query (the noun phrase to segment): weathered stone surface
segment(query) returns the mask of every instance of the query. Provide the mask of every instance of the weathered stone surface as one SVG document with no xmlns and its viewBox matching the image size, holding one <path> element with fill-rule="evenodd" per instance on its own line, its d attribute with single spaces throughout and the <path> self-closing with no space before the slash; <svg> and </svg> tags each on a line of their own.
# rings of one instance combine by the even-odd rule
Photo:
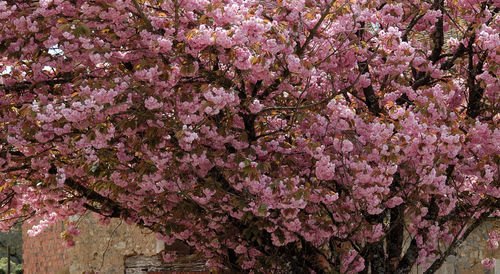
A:
<svg viewBox="0 0 500 274">
<path fill-rule="evenodd" d="M 97 271 L 101 274 L 125 273 L 125 258 L 135 255 L 154 256 L 163 250 L 164 244 L 156 239 L 155 235 L 151 231 L 134 226 L 128 225 L 121 221 L 113 219 L 108 226 L 99 225 L 96 219 L 92 215 L 88 214 L 80 217 L 77 221 L 78 227 L 82 232 L 79 236 L 75 237 L 75 246 L 69 250 L 70 268 L 70 273 L 83 273 L 86 271 Z"/>
<path fill-rule="evenodd" d="M 193 255 L 178 256 L 178 261 L 171 263 L 166 263 L 162 262 L 158 256 L 152 256 L 150 257 L 146 256 L 139 255 L 135 256 L 132 256 L 125 259 L 125 274 L 146 274 L 152 272 L 209 272 L 205 265 L 205 261 L 198 258 Z"/>
<path fill-rule="evenodd" d="M 77 224 L 82 233 L 75 238 L 75 246 L 69 249 L 63 248 L 60 235 L 64 227 L 64 222 L 59 223 L 37 237 L 33 238 L 24 238 L 25 274 L 39 273 L 80 274 L 89 271 L 112 274 L 144 274 L 174 272 L 190 273 L 195 272 L 208 272 L 204 261 L 192 254 L 193 250 L 186 246 L 178 243 L 165 247 L 164 243 L 157 240 L 154 234 L 147 230 L 127 225 L 119 220 L 112 220 L 108 226 L 100 226 L 91 214 L 78 217 L 74 217 L 70 220 Z M 458 249 L 455 255 L 450 257 L 437 273 L 442 274 L 454 273 L 459 274 L 474 274 L 479 273 L 500 274 L 500 249 L 494 250 L 485 249 L 485 240 L 489 231 L 500 228 L 500 221 L 496 220 L 479 227 Z M 158 254 L 164 250 L 170 252 L 175 251 L 178 255 L 178 260 L 174 263 L 163 264 Z M 493 257 L 498 260 L 494 270 L 486 271 L 480 261 L 486 257 Z M 23 236 L 30 226 L 26 224 L 23 227 Z M 422 273 L 423 269 L 415 269 L 411 273 Z M 407 236 L 406 243 L 410 240 Z"/>
<path fill-rule="evenodd" d="M 119 220 L 113 219 L 108 226 L 101 226 L 91 214 L 81 216 L 73 217 L 69 220 L 76 224 L 81 231 L 80 235 L 74 237 L 75 246 L 71 248 L 63 248 L 60 235 L 64 228 L 64 222 L 50 228 L 39 237 L 31 238 L 24 238 L 26 249 L 27 259 L 25 263 L 26 274 L 43 273 L 76 274 L 96 272 L 102 274 L 133 274 L 176 272 L 203 272 L 208 273 L 204 260 L 192 254 L 192 250 L 187 246 L 177 242 L 170 246 L 165 247 L 164 242 L 158 241 L 152 232 L 134 225 L 128 225 Z M 159 255 L 164 250 L 178 253 L 178 261 L 167 264 L 163 263 Z M 61 261 L 50 254 L 61 256 L 65 259 Z M 24 234 L 28 228 L 28 225 L 24 225 Z"/>
<path fill-rule="evenodd" d="M 488 233 L 493 230 L 500 228 L 500 220 L 492 220 L 477 228 L 467 239 L 462 245 L 458 247 L 454 256 L 449 256 L 447 260 L 443 265 L 435 274 L 476 274 L 480 273 L 489 274 L 500 274 L 500 249 L 492 250 L 487 249 L 485 245 L 485 240 L 488 239 Z M 495 268 L 489 271 L 485 270 L 481 262 L 485 257 L 496 258 L 497 262 Z M 423 273 L 423 269 L 414 268 L 412 273 L 417 274 Z"/>
</svg>

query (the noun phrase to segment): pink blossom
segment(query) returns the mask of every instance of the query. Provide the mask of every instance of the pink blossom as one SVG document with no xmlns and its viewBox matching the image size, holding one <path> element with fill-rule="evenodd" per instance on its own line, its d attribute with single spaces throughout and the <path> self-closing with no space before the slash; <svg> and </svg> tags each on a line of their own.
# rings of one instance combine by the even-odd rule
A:
<svg viewBox="0 0 500 274">
<path fill-rule="evenodd" d="M 145 100 L 145 107 L 150 110 L 152 110 L 160 108 L 162 105 L 161 103 L 156 100 L 156 98 L 152 97 L 150 97 Z"/>
<path fill-rule="evenodd" d="M 287 57 L 288 67 L 291 72 L 298 73 L 302 73 L 303 69 L 300 59 L 297 57 L 292 55 L 288 55 Z"/>
<path fill-rule="evenodd" d="M 63 241 L 63 246 L 67 248 L 69 248 L 74 247 L 75 243 L 73 239 L 72 238 L 68 238 Z"/>
<path fill-rule="evenodd" d="M 403 199 L 400 197 L 394 197 L 390 199 L 384 204 L 389 208 L 394 208 L 394 207 L 399 205 L 403 203 Z"/>
<path fill-rule="evenodd" d="M 495 267 L 496 259 L 494 258 L 486 258 L 481 261 L 481 262 L 486 269 L 493 269 Z"/>
<path fill-rule="evenodd" d="M 500 237 L 496 231 L 491 231 L 488 236 L 489 236 L 487 242 L 487 248 L 490 249 L 494 250 L 498 248 L 499 244 L 498 242 L 500 241 Z"/>
<path fill-rule="evenodd" d="M 334 164 L 330 162 L 330 157 L 328 156 L 322 156 L 319 161 L 316 162 L 316 177 L 320 180 L 330 180 L 334 178 L 335 174 L 335 164 Z"/>
<path fill-rule="evenodd" d="M 172 49 L 172 41 L 168 39 L 163 38 L 159 40 L 158 41 L 158 45 L 161 53 L 167 53 L 171 51 Z"/>
<path fill-rule="evenodd" d="M 254 114 L 259 112 L 263 109 L 263 105 L 260 103 L 258 99 L 255 99 L 248 107 L 251 113 L 255 113 Z"/>
<path fill-rule="evenodd" d="M 391 272 L 406 264 L 424 268 L 438 258 L 441 245 L 463 240 L 463 227 L 484 216 L 500 215 L 493 202 L 500 197 L 498 162 L 500 136 L 498 106 L 500 85 L 499 18 L 494 9 L 500 1 L 458 0 L 442 7 L 427 1 L 328 1 L 294 0 L 270 1 L 225 0 L 141 1 L 82 1 L 40 0 L 38 5 L 0 0 L 0 174 L 0 229 L 7 230 L 17 222 L 33 216 L 41 220 L 28 234 L 38 234 L 53 223 L 94 210 L 101 225 L 109 224 L 111 216 L 120 216 L 126 223 L 152 227 L 169 246 L 179 239 L 190 246 L 211 265 L 224 270 L 226 261 L 247 272 L 312 272 L 307 263 L 290 270 L 296 258 L 307 258 L 323 273 L 340 267 L 340 272 L 361 272 L 373 254 L 359 251 L 378 245 L 388 246 L 386 232 L 398 232 L 394 225 L 403 224 L 405 237 L 416 240 L 416 251 L 401 244 L 402 253 L 389 261 Z M 498 248 L 499 238 L 496 230 L 480 243 L 491 249 Z M 78 228 L 68 223 L 65 240 L 71 246 Z M 402 219 L 383 217 L 395 208 L 405 213 Z M 166 261 L 175 260 L 175 253 L 164 254 Z M 389 258 L 388 250 L 382 249 L 381 259 Z M 283 246 L 295 256 L 283 256 Z M 486 258 L 483 263 L 490 268 L 494 261 Z M 475 27 L 465 28 L 456 22 L 465 22 Z M 413 258 L 401 265 L 401 258 Z M 441 29 L 446 38 L 440 42 Z"/>
<path fill-rule="evenodd" d="M 297 232 L 301 229 L 301 223 L 299 219 L 294 219 L 293 221 L 287 222 L 286 221 L 285 225 L 290 231 Z"/>
<path fill-rule="evenodd" d="M 353 145 L 351 141 L 347 140 L 343 140 L 342 143 L 342 152 L 345 153 L 351 152 L 353 149 Z"/>
<path fill-rule="evenodd" d="M 235 252 L 238 254 L 243 254 L 247 252 L 247 248 L 244 246 L 240 244 L 241 245 L 239 245 L 235 248 Z"/>
<path fill-rule="evenodd" d="M 176 252 L 163 252 L 162 254 L 162 258 L 165 263 L 175 262 L 173 261 L 175 261 L 177 257 L 175 253 Z"/>
</svg>

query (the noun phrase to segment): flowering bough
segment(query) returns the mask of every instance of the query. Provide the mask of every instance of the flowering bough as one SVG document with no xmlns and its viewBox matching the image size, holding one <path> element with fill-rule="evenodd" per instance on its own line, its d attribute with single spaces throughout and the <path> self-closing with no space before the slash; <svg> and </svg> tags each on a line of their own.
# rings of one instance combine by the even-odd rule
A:
<svg viewBox="0 0 500 274">
<path fill-rule="evenodd" d="M 217 0 L 70 0 L 0 0 L 0 215 L 2 229 L 33 216 L 44 219 L 38 230 L 56 220 L 93 210 L 105 221 L 114 216 L 150 229 L 168 243 L 180 241 L 191 246 L 213 266 L 240 271 L 350 272 L 407 273 L 417 263 L 434 273 L 471 232 L 487 220 L 499 216 L 500 114 L 500 17 L 500 1 L 433 0 L 429 1 Z M 489 267 L 491 258 L 482 262 Z"/>
</svg>

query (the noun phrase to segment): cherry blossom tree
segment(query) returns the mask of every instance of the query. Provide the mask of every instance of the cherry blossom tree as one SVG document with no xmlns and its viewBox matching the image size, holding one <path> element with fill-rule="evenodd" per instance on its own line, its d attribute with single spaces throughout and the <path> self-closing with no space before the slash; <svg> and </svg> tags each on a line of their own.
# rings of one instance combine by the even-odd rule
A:
<svg viewBox="0 0 500 274">
<path fill-rule="evenodd" d="M 343 273 L 347 272 L 408 273 L 416 264 L 433 274 L 473 230 L 489 219 L 500 216 L 500 77 L 500 0 L 413 0 L 409 1 L 323 0 L 5 0 L 0 1 L 0 227 L 6 229 L 23 219 L 43 219 L 32 231 L 33 235 L 55 221 L 90 211 L 96 213 L 104 223 L 115 217 L 150 229 L 168 244 L 179 241 L 190 246 L 212 266 L 234 271 Z M 498 248 L 498 233 L 492 230 L 484 246 Z M 70 244 L 77 229 L 70 226 L 65 236 Z M 483 258 L 484 265 L 492 268 L 495 259 Z M 175 259 L 174 254 L 166 254 L 164 259 Z"/>
</svg>

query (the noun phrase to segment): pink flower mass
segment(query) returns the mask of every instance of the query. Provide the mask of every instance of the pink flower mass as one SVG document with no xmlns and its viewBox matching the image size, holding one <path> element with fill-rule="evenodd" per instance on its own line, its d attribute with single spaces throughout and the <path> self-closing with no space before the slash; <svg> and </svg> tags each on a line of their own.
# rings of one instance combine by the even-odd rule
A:
<svg viewBox="0 0 500 274">
<path fill-rule="evenodd" d="M 51 224 L 72 216 L 94 211 L 104 225 L 113 217 L 150 229 L 166 242 L 183 241 L 207 259 L 207 265 L 224 267 L 234 273 L 408 273 L 417 266 L 433 274 L 475 229 L 500 213 L 500 179 L 500 2 L 495 0 L 454 1 L 254 0 L 114 0 L 98 1 L 24 0 L 0 2 L 0 229 L 5 230 L 25 219 L 41 219 L 28 234 L 36 236 Z M 483 244 L 490 249 L 498 248 L 498 227 L 492 228 Z M 71 224 L 64 235 L 69 247 L 78 229 Z M 491 269 L 496 260 L 487 258 L 481 263 Z M 164 253 L 164 261 L 176 260 L 175 253 Z"/>
</svg>

